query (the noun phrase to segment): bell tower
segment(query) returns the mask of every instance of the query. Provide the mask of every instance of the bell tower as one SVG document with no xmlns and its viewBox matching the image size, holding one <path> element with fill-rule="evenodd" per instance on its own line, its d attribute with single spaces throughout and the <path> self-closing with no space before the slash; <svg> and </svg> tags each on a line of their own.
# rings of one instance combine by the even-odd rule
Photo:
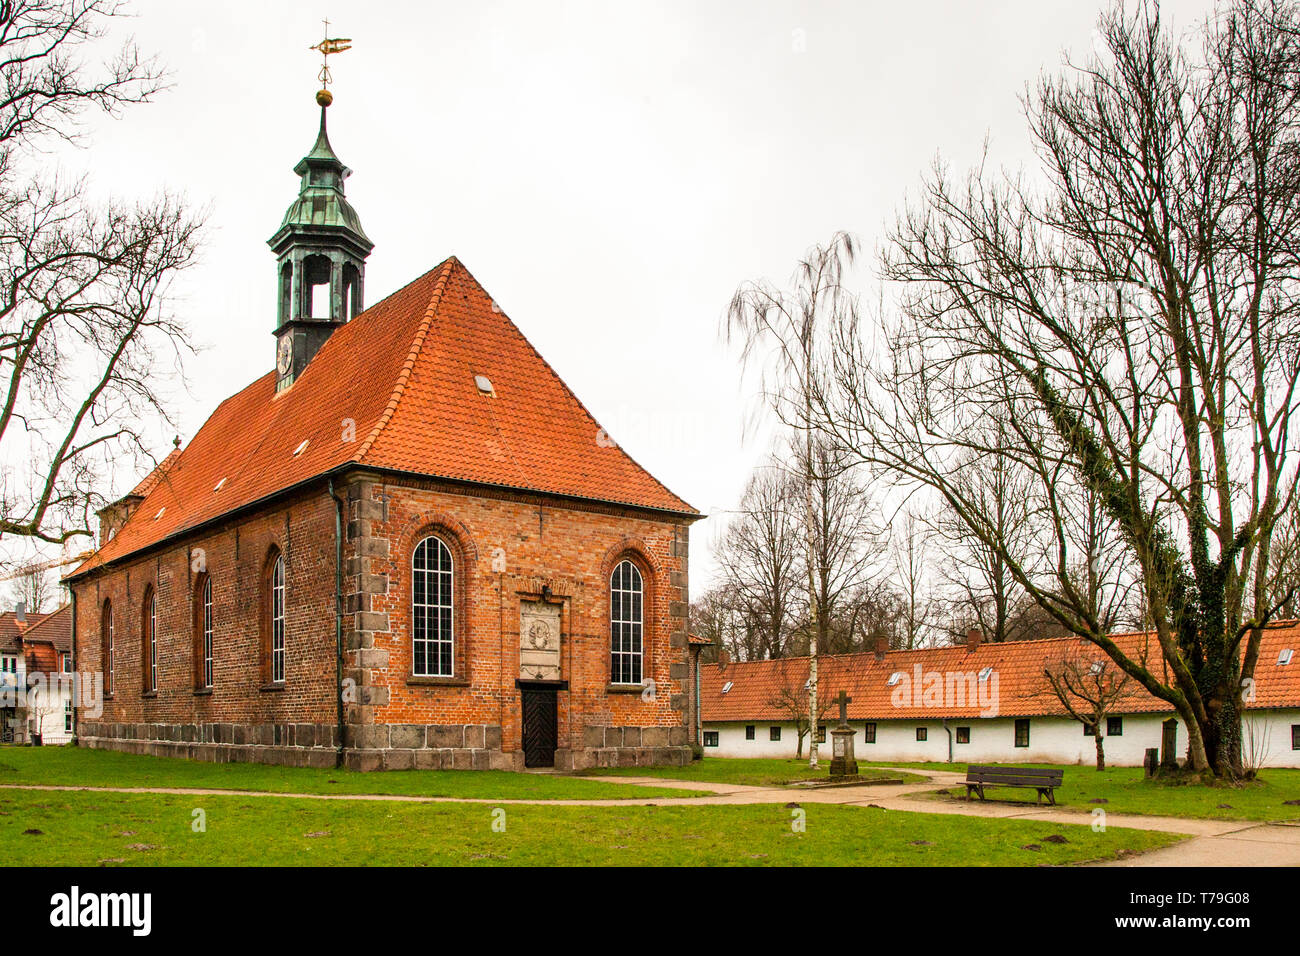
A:
<svg viewBox="0 0 1300 956">
<path fill-rule="evenodd" d="M 325 86 L 315 95 L 320 108 L 319 134 L 311 151 L 293 168 L 301 180 L 299 195 L 289 207 L 278 230 L 267 242 L 277 259 L 276 392 L 290 386 L 335 329 L 362 311 L 365 260 L 374 246 L 362 229 L 359 217 L 344 195 L 344 180 L 352 173 L 334 154 L 327 135 L 327 111 L 334 98 L 327 88 L 329 74 L 323 67 L 321 78 Z M 347 49 L 348 40 L 326 40 L 318 47 L 325 55 Z"/>
</svg>

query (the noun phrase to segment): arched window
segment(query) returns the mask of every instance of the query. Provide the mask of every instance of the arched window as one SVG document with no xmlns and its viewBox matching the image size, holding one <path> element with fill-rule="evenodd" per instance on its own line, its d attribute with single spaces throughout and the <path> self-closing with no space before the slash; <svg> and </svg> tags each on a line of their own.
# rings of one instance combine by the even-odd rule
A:
<svg viewBox="0 0 1300 956">
<path fill-rule="evenodd" d="M 156 620 L 156 597 L 153 587 L 149 585 L 146 589 L 142 607 L 142 658 L 144 690 L 151 693 L 157 691 L 158 663 L 158 654 Z"/>
<path fill-rule="evenodd" d="M 101 665 L 103 677 L 103 692 L 110 695 L 113 691 L 114 651 L 113 628 L 113 617 L 111 600 L 105 600 L 102 608 L 101 621 Z"/>
<path fill-rule="evenodd" d="M 446 544 L 437 537 L 430 536 L 420 541 L 414 551 L 412 562 L 412 675 L 420 676 L 454 677 L 454 574 L 452 554 Z"/>
<path fill-rule="evenodd" d="M 269 577 L 270 645 L 270 680 L 274 683 L 285 682 L 285 569 L 283 555 L 277 555 L 272 563 Z"/>
<path fill-rule="evenodd" d="M 611 613 L 611 684 L 640 684 L 642 680 L 643 630 L 643 581 L 641 573 L 631 561 L 623 560 L 615 568 L 610 580 Z"/>
<path fill-rule="evenodd" d="M 197 689 L 210 689 L 213 685 L 213 616 L 212 583 L 210 575 L 205 572 L 199 575 L 195 583 L 194 616 L 194 669 L 195 685 Z"/>
</svg>

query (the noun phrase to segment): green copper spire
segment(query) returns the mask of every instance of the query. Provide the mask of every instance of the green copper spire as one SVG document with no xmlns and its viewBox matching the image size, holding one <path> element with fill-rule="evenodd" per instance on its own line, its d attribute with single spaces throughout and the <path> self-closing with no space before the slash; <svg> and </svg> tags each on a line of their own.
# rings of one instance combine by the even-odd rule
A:
<svg viewBox="0 0 1300 956">
<path fill-rule="evenodd" d="M 276 331 L 277 391 L 289 387 L 335 328 L 343 324 L 363 309 L 364 263 L 374 245 L 362 229 L 359 217 L 344 195 L 344 181 L 352 172 L 339 160 L 328 139 L 326 117 L 333 96 L 323 89 L 316 97 L 321 108 L 319 132 L 311 151 L 293 168 L 300 178 L 299 196 L 289 205 L 280 225 L 268 243 L 277 258 L 279 293 Z"/>
<path fill-rule="evenodd" d="M 269 241 L 274 249 L 285 230 L 297 227 L 328 227 L 346 231 L 357 246 L 365 246 L 366 254 L 374 246 L 365 234 L 356 211 L 345 198 L 344 181 L 353 172 L 342 163 L 332 149 L 327 132 L 327 107 L 321 106 L 318 137 L 311 151 L 299 161 L 293 170 L 301 177 L 300 196 L 290 205 L 275 236 Z"/>
</svg>

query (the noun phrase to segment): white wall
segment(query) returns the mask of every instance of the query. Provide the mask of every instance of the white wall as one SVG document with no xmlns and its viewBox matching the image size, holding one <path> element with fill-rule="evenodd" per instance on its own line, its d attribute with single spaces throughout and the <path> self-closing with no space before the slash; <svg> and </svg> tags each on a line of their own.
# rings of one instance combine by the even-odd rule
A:
<svg viewBox="0 0 1300 956">
<path fill-rule="evenodd" d="M 947 722 L 953 734 L 951 758 L 954 763 L 1026 762 L 1095 765 L 1095 743 L 1078 722 L 1062 718 L 1031 717 L 1029 747 L 1014 747 L 1014 717 L 954 719 Z M 865 744 L 864 721 L 853 720 L 855 758 L 865 761 L 939 762 L 949 761 L 949 736 L 941 720 L 912 720 L 876 721 L 876 744 Z M 718 747 L 704 747 L 705 756 L 794 758 L 798 737 L 792 722 L 754 721 L 755 740 L 745 740 L 746 722 L 706 722 L 703 730 L 720 734 Z M 1300 723 L 1300 710 L 1250 712 L 1246 719 L 1245 737 L 1248 752 L 1252 734 L 1266 754 L 1263 766 L 1300 767 L 1300 751 L 1291 750 L 1291 725 Z M 1161 724 L 1168 715 L 1123 715 L 1122 735 L 1103 737 L 1108 766 L 1141 766 L 1146 748 L 1161 747 Z M 956 744 L 956 727 L 970 727 L 970 744 Z M 1180 722 L 1177 749 L 1180 760 L 1186 751 L 1187 735 Z M 818 753 L 828 761 L 831 755 L 830 734 Z M 781 726 L 781 741 L 769 741 L 769 727 Z M 916 727 L 927 728 L 927 741 L 916 740 Z M 804 755 L 809 751 L 805 738 Z"/>
</svg>

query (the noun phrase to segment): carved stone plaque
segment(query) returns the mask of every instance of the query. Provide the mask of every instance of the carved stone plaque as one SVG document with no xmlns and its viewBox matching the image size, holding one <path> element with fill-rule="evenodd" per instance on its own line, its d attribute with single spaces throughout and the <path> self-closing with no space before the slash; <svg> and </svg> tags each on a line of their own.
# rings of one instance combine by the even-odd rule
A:
<svg viewBox="0 0 1300 956">
<path fill-rule="evenodd" d="M 561 680 L 561 605 L 530 601 L 523 601 L 520 607 L 520 680 Z"/>
</svg>

